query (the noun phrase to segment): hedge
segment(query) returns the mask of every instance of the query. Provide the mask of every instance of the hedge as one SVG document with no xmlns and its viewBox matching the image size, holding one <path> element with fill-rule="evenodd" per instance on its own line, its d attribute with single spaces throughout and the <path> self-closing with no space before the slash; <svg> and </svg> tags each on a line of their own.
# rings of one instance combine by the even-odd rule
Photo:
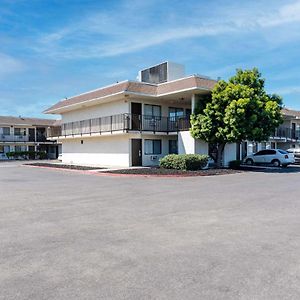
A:
<svg viewBox="0 0 300 300">
<path fill-rule="evenodd" d="M 160 167 L 167 169 L 188 170 L 198 170 L 202 169 L 207 166 L 209 156 L 205 155 L 193 154 L 170 154 L 160 159 Z"/>
<path fill-rule="evenodd" d="M 16 151 L 14 152 L 7 152 L 6 155 L 9 158 L 20 158 L 20 157 L 24 159 L 31 157 L 42 159 L 46 159 L 47 157 L 47 153 L 40 151 Z"/>
</svg>

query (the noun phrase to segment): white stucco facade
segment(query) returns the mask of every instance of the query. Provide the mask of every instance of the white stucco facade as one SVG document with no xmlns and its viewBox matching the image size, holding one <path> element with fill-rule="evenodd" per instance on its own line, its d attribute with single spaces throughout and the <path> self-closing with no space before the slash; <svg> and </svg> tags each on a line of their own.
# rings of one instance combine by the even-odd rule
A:
<svg viewBox="0 0 300 300">
<path fill-rule="evenodd" d="M 74 164 L 106 166 L 117 166 L 129 167 L 130 163 L 129 156 L 129 140 L 127 136 L 118 135 L 114 136 L 106 136 L 87 138 L 77 139 L 64 139 L 62 147 L 62 163 Z"/>
</svg>

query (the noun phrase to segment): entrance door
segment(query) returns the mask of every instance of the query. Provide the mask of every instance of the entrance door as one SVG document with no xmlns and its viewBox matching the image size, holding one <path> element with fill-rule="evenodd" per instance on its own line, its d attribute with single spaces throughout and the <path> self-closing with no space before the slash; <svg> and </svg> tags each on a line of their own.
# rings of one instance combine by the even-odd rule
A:
<svg viewBox="0 0 300 300">
<path fill-rule="evenodd" d="M 292 139 L 296 139 L 296 123 L 292 123 L 292 132 L 291 137 Z"/>
<path fill-rule="evenodd" d="M 29 141 L 35 141 L 35 129 L 33 128 L 29 128 Z"/>
<path fill-rule="evenodd" d="M 29 159 L 35 159 L 35 147 L 33 146 L 28 146 L 29 155 Z"/>
<path fill-rule="evenodd" d="M 131 103 L 131 129 L 134 130 L 141 130 L 141 120 L 142 108 L 142 104 L 140 103 Z"/>
<path fill-rule="evenodd" d="M 131 148 L 132 162 L 132 166 L 142 166 L 142 139 L 132 139 L 131 142 L 132 147 Z"/>
</svg>

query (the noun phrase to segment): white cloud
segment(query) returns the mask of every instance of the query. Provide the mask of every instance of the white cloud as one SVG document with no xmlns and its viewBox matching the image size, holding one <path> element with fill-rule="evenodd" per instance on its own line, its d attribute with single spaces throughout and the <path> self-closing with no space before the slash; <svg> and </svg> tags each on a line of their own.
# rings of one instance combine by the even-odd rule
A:
<svg viewBox="0 0 300 300">
<path fill-rule="evenodd" d="M 290 87 L 285 87 L 279 88 L 274 91 L 274 93 L 281 95 L 290 95 L 295 94 L 300 95 L 300 86 L 288 86 Z"/>
<path fill-rule="evenodd" d="M 10 74 L 22 71 L 25 69 L 25 65 L 19 60 L 14 58 L 11 56 L 1 53 L 0 54 L 0 77 L 3 77 Z"/>
<path fill-rule="evenodd" d="M 136 52 L 153 46 L 157 46 L 172 41 L 233 33 L 242 34 L 249 32 L 261 31 L 287 24 L 300 22 L 300 1 L 298 0 L 276 8 L 269 7 L 265 10 L 258 6 L 253 5 L 252 8 L 242 6 L 235 10 L 230 7 L 219 11 L 218 15 L 208 16 L 204 18 L 198 18 L 197 9 L 191 12 L 191 14 L 183 13 L 178 17 L 166 18 L 157 22 L 147 15 L 150 4 L 146 0 L 144 5 L 137 5 L 137 3 L 126 3 L 116 11 L 94 12 L 80 20 L 67 25 L 63 28 L 53 32 L 43 35 L 33 47 L 36 52 L 45 55 L 63 59 L 111 57 L 128 53 Z"/>
</svg>

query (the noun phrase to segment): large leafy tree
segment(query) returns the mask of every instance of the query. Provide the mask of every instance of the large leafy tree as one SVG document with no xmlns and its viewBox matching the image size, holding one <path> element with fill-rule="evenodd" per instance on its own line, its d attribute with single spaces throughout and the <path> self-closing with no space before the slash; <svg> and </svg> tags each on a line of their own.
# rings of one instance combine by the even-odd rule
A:
<svg viewBox="0 0 300 300">
<path fill-rule="evenodd" d="M 246 70 L 238 69 L 235 76 L 231 77 L 228 82 L 221 80 L 216 84 L 212 91 L 211 95 L 200 100 L 191 119 L 191 134 L 194 138 L 201 139 L 209 143 L 215 144 L 217 148 L 217 162 L 218 166 L 222 166 L 224 148 L 227 143 L 239 143 L 245 140 L 249 140 L 259 142 L 267 140 L 274 131 L 282 122 L 281 108 L 282 102 L 280 96 L 267 94 L 265 90 L 265 82 L 257 68 L 250 70 Z"/>
</svg>

